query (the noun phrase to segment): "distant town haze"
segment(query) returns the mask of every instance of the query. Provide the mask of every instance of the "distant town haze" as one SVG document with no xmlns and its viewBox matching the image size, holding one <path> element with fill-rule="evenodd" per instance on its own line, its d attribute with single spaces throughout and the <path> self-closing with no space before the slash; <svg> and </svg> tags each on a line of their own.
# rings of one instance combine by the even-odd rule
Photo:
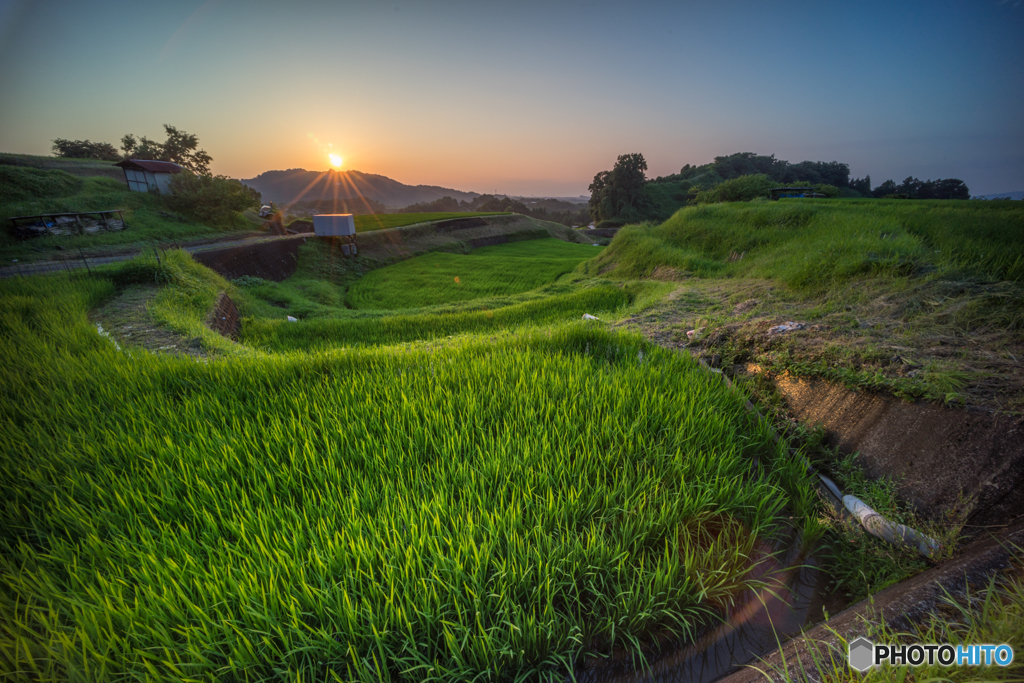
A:
<svg viewBox="0 0 1024 683">
<path fill-rule="evenodd" d="M 750 151 L 790 160 L 848 162 L 853 176 L 870 175 L 876 184 L 886 179 L 961 177 L 976 195 L 1024 190 L 1024 9 L 1020 1 L 864 3 L 649 3 L 573 2 L 469 3 L 451 2 L 241 3 L 228 0 L 158 4 L 11 0 L 0 9 L 0 152 L 48 154 L 54 137 L 117 143 L 126 132 L 160 139 L 164 122 L 198 135 L 216 173 L 244 179 L 275 169 L 327 170 L 335 154 L 344 169 L 380 174 L 409 185 L 428 184 L 475 192 L 533 196 L 577 196 L 622 153 L 643 153 L 652 178 L 736 152 Z"/>
</svg>

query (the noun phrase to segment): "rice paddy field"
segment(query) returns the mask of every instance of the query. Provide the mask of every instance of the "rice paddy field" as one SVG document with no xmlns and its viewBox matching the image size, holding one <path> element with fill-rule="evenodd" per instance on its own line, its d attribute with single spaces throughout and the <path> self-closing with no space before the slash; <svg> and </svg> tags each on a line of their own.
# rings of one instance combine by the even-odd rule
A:
<svg viewBox="0 0 1024 683">
<path fill-rule="evenodd" d="M 345 302 L 353 309 L 398 310 L 463 301 L 498 295 L 516 294 L 534 289 L 574 270 L 579 263 L 595 256 L 599 250 L 590 245 L 569 243 L 551 238 L 476 249 L 468 254 L 433 253 L 407 260 L 390 267 L 370 272 L 349 289 Z"/>
<path fill-rule="evenodd" d="M 0 547 L 0 669 L 14 678 L 44 680 L 563 681 L 583 658 L 625 652 L 637 658 L 656 637 L 696 638 L 755 580 L 752 571 L 768 545 L 795 524 L 812 537 L 818 528 L 811 485 L 803 467 L 744 410 L 742 398 L 688 358 L 581 317 L 584 312 L 614 320 L 660 291 L 656 283 L 617 283 L 565 273 L 597 249 L 538 240 L 458 255 L 437 254 L 391 266 L 358 283 L 337 302 L 337 315 L 293 323 L 250 316 L 236 345 L 221 339 L 202 360 L 118 346 L 90 323 L 89 312 L 136 283 L 161 282 L 153 316 L 206 344 L 200 321 L 220 290 L 245 304 L 250 295 L 176 252 L 72 279 L 65 275 L 0 281 Z M 467 280 L 465 291 L 435 284 L 430 271 Z M 402 288 L 415 297 L 429 291 L 413 310 L 398 298 Z M 349 295 L 373 311 L 342 306 Z"/>
</svg>

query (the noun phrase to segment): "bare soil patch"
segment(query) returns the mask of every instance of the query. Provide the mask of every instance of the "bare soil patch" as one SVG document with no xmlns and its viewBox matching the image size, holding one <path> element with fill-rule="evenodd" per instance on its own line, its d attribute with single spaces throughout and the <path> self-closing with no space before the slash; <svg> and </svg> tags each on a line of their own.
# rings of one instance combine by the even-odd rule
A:
<svg viewBox="0 0 1024 683">
<path fill-rule="evenodd" d="M 101 327 L 104 333 L 123 348 L 137 347 L 153 352 L 178 354 L 198 358 L 206 358 L 208 354 L 200 338 L 183 335 L 155 321 L 148 310 L 150 303 L 160 290 L 154 286 L 133 286 L 126 289 L 90 313 L 90 321 Z"/>
<path fill-rule="evenodd" d="M 205 324 L 212 330 L 232 340 L 236 340 L 241 327 L 239 310 L 233 301 L 226 293 L 221 292 L 213 309 Z"/>
</svg>

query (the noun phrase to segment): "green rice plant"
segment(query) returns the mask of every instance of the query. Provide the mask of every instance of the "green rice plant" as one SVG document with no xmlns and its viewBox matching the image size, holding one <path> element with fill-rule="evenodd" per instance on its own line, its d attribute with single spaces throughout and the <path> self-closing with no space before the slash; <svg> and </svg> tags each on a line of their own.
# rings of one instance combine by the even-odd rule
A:
<svg viewBox="0 0 1024 683">
<path fill-rule="evenodd" d="M 811 487 L 805 471 L 743 408 L 743 400 L 687 358 L 651 346 L 641 338 L 579 323 L 409 345 L 196 360 L 120 350 L 90 327 L 85 311 L 116 291 L 114 281 L 102 273 L 90 278 L 49 277 L 0 282 L 0 620 L 0 668 L 17 678 L 112 680 L 562 680 L 579 658 L 635 647 L 655 632 L 693 638 L 715 610 L 750 585 L 749 547 L 781 535 L 785 516 L 804 513 Z M 189 266 L 171 259 L 180 311 L 198 305 L 211 283 L 188 283 Z M 580 291 L 615 302 L 622 289 Z"/>
<path fill-rule="evenodd" d="M 468 254 L 433 253 L 406 260 L 368 273 L 357 281 L 348 291 L 345 302 L 353 308 L 386 310 L 405 309 L 499 295 L 514 294 L 530 290 L 553 281 L 562 274 L 572 271 L 580 262 L 593 256 L 597 250 L 592 246 L 565 242 L 549 238 L 476 249 Z"/>
<path fill-rule="evenodd" d="M 248 319 L 243 320 L 241 337 L 245 344 L 269 351 L 306 350 L 339 346 L 393 344 L 470 333 L 496 333 L 508 327 L 572 321 L 587 313 L 592 314 L 613 311 L 628 304 L 630 300 L 629 293 L 615 286 L 597 286 L 566 294 L 537 299 L 492 310 L 472 310 L 443 314 L 427 313 L 359 318 L 312 319 L 293 323 L 282 320 Z"/>
</svg>

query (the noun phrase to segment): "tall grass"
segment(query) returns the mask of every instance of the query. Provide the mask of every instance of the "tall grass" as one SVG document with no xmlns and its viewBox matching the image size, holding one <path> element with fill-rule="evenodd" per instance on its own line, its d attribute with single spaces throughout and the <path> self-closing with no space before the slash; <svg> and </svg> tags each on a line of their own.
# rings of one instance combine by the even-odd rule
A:
<svg viewBox="0 0 1024 683">
<path fill-rule="evenodd" d="M 397 263 L 368 273 L 354 284 L 347 293 L 346 303 L 354 309 L 398 310 L 524 292 L 553 281 L 559 276 L 572 270 L 582 261 L 594 256 L 598 250 L 589 245 L 574 244 L 548 238 L 477 249 L 468 254 L 432 253 Z"/>
<path fill-rule="evenodd" d="M 995 576 L 980 589 L 964 591 L 962 595 L 943 594 L 933 612 L 907 632 L 899 632 L 885 625 L 877 615 L 863 618 L 858 631 L 846 631 L 848 638 L 829 628 L 828 637 L 820 641 L 804 641 L 806 657 L 778 665 L 751 665 L 771 680 L 789 683 L 796 681 L 821 681 L 825 683 L 902 683 L 906 681 L 942 681 L 950 683 L 973 681 L 1021 681 L 1024 665 L 1018 654 L 1024 639 L 1024 584 L 1019 571 L 1021 548 L 1013 546 L 1012 550 L 1017 571 L 1011 570 L 998 580 Z M 975 666 L 957 665 L 945 667 L 937 663 L 916 666 L 905 665 L 873 667 L 864 673 L 855 672 L 848 664 L 848 646 L 850 641 L 861 635 L 876 643 L 897 644 L 949 643 L 953 645 L 1008 644 L 1015 649 L 1015 659 L 1009 666 L 989 665 Z"/>
<path fill-rule="evenodd" d="M 659 226 L 631 226 L 620 231 L 607 250 L 582 268 L 588 272 L 605 272 L 620 277 L 647 277 L 661 265 L 702 276 L 755 276 L 779 279 L 796 288 L 819 291 L 857 276 L 874 274 L 897 275 L 936 268 L 959 275 L 997 280 L 1024 281 L 1024 208 L 1008 202 L 865 200 L 795 200 L 765 203 L 738 203 L 684 208 Z"/>
<path fill-rule="evenodd" d="M 748 583 L 743 553 L 778 530 L 782 507 L 806 516 L 807 474 L 746 415 L 740 400 L 685 358 L 651 347 L 641 339 L 578 324 L 491 339 L 469 338 L 430 347 L 388 347 L 194 362 L 190 359 L 118 351 L 89 326 L 84 311 L 115 292 L 112 280 L 55 278 L 0 282 L 0 625 L 0 667 L 15 677 L 104 680 L 516 680 L 561 679 L 578 657 L 636 643 L 654 630 L 693 635 L 704 617 Z M 743 532 L 728 545 L 695 541 L 702 520 L 724 519 Z"/>
</svg>

